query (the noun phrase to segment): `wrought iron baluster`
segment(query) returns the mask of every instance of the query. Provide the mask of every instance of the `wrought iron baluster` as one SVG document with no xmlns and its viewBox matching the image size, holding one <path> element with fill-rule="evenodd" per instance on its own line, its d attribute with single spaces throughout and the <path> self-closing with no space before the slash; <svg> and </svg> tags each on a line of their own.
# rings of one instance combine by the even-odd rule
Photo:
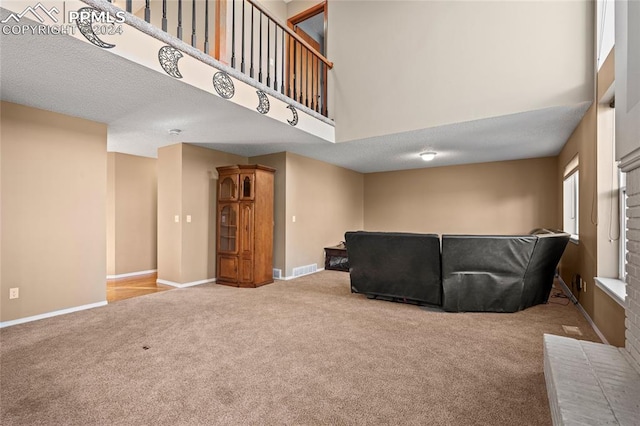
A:
<svg viewBox="0 0 640 426">
<path fill-rule="evenodd" d="M 316 67 L 314 63 L 317 59 L 314 54 L 311 59 L 311 67 L 312 65 L 311 72 L 311 101 L 310 108 L 314 111 L 317 104 L 317 102 L 315 97 L 316 91 L 316 86 L 315 71 Z"/>
<path fill-rule="evenodd" d="M 209 55 L 209 0 L 205 0 L 205 33 L 204 52 Z"/>
<path fill-rule="evenodd" d="M 196 47 L 196 1 L 192 0 L 192 24 L 191 22 L 192 28 L 191 43 L 192 47 Z"/>
<path fill-rule="evenodd" d="M 302 82 L 301 78 L 302 76 L 302 59 L 303 57 L 302 44 L 297 41 L 295 42 L 300 45 L 300 59 L 301 60 L 297 61 L 299 66 L 299 73 L 296 73 L 296 77 L 297 83 L 299 86 L 299 92 L 298 90 L 299 97 L 297 98 L 298 102 L 302 104 L 303 103 Z"/>
<path fill-rule="evenodd" d="M 261 3 L 254 0 L 230 0 L 231 4 L 231 40 L 230 65 L 270 88 L 323 115 L 328 116 L 327 87 L 328 71 L 334 66 L 324 55 L 298 36 L 296 27 L 291 29 L 280 24 Z M 203 36 L 203 51 L 207 54 L 218 55 L 218 48 L 225 48 L 218 41 L 218 30 L 223 30 L 225 17 L 220 15 L 217 8 L 218 0 L 210 5 L 210 0 L 192 0 L 191 33 L 190 45 L 199 49 L 198 37 Z M 155 5 L 162 8 L 161 25 L 163 31 L 168 32 L 168 14 L 177 22 L 175 35 L 182 41 L 186 24 L 183 13 L 183 0 L 176 0 L 177 8 L 170 12 L 173 7 L 167 0 L 155 1 Z M 121 0 L 119 4 L 131 14 L 136 4 L 140 5 L 136 8 L 140 16 L 141 4 L 144 8 L 144 20 L 151 23 L 151 0 L 147 0 L 143 3 L 139 0 Z M 199 6 L 203 8 L 204 18 L 198 23 Z M 241 49 L 241 65 L 237 66 L 237 49 Z M 242 1 L 241 10 L 236 15 L 236 5 L 237 1 Z M 237 46 L 237 28 L 241 33 L 240 47 Z M 255 9 L 258 10 L 259 24 L 255 23 Z M 204 26 L 203 34 L 198 33 L 197 25 Z M 251 17 L 246 16 L 246 7 L 250 7 Z M 237 18 L 241 19 L 241 26 L 237 25 Z M 201 6 L 197 5 L 198 1 L 205 3 Z M 251 25 L 250 31 L 245 25 Z M 246 55 L 250 55 L 250 64 Z M 111 4 L 114 0 L 106 0 Z M 273 38 L 274 45 L 270 46 Z M 210 7 L 217 7 L 212 11 Z M 259 31 L 258 37 L 254 34 Z M 258 66 L 254 65 L 257 59 Z"/>
<path fill-rule="evenodd" d="M 327 74 L 327 65 L 323 63 L 322 62 L 321 66 L 323 78 L 322 87 L 321 85 L 322 93 L 322 114 L 326 117 L 328 117 L 328 113 L 327 98 L 326 94 Z"/>
<path fill-rule="evenodd" d="M 318 80 L 319 90 L 318 98 L 319 102 L 319 111 L 322 115 L 322 110 L 324 105 L 323 92 L 323 71 L 322 73 L 323 62 L 321 62 L 320 61 L 318 70 L 319 72 Z"/>
<path fill-rule="evenodd" d="M 262 11 L 260 11 L 259 20 L 260 18 L 259 27 L 259 67 L 258 80 L 261 84 L 262 82 Z"/>
<path fill-rule="evenodd" d="M 295 100 L 297 100 L 297 93 L 296 91 L 297 87 L 296 83 L 297 71 L 297 42 L 294 38 L 293 45 L 293 59 L 292 57 L 293 63 L 292 81 L 293 85 L 293 96 L 291 96 L 291 88 L 290 90 L 289 97 L 291 97 Z M 291 36 L 289 36 L 290 42 L 291 44 Z"/>
<path fill-rule="evenodd" d="M 270 84 L 270 70 L 271 66 L 270 49 L 270 18 L 267 17 L 267 77 L 266 84 L 269 88 Z"/>
<path fill-rule="evenodd" d="M 232 6 L 232 40 L 231 47 L 232 51 L 231 60 L 231 67 L 235 69 L 235 24 L 236 26 L 235 17 L 235 0 L 231 0 Z"/>
<path fill-rule="evenodd" d="M 249 74 L 252 79 L 254 76 L 254 6 L 255 5 L 251 4 L 251 21 L 250 42 L 250 53 L 251 57 L 250 68 L 250 72 Z"/>
<path fill-rule="evenodd" d="M 182 0 L 178 0 L 178 19 L 177 36 L 181 41 L 182 39 Z"/>
<path fill-rule="evenodd" d="M 305 104 L 308 108 L 309 104 L 309 53 L 310 53 L 309 49 L 305 49 L 306 54 L 305 57 Z"/>
<path fill-rule="evenodd" d="M 322 82 L 321 69 L 322 63 L 319 59 L 317 65 L 317 87 L 316 106 L 316 110 L 317 112 L 321 112 Z"/>
<path fill-rule="evenodd" d="M 320 114 L 322 114 L 322 110 L 324 109 L 324 90 L 323 86 L 324 82 L 324 78 L 323 67 L 324 63 L 320 62 L 320 66 L 317 70 L 321 73 L 318 77 L 318 83 L 320 86 L 320 93 L 318 97 L 320 100 Z"/>
<path fill-rule="evenodd" d="M 167 18 L 167 0 L 163 0 L 162 5 L 162 30 L 166 32 L 167 32 L 168 25 Z"/>
<path fill-rule="evenodd" d="M 287 80 L 285 76 L 285 32 L 283 28 L 282 35 L 282 48 L 281 79 L 281 92 L 284 96 L 285 92 L 285 80 Z"/>
<path fill-rule="evenodd" d="M 241 38 L 241 72 L 245 74 L 245 0 L 242 0 L 242 15 Z"/>
<path fill-rule="evenodd" d="M 277 92 L 278 88 L 278 82 L 277 78 L 278 66 L 278 53 L 277 44 L 278 46 L 277 38 L 278 26 L 276 23 L 274 26 L 274 83 L 273 87 Z"/>
</svg>

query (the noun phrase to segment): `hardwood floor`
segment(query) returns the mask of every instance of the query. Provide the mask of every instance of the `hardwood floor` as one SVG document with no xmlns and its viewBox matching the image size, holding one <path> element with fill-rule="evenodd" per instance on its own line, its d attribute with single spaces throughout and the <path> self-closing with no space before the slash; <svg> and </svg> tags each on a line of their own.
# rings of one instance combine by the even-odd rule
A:
<svg viewBox="0 0 640 426">
<path fill-rule="evenodd" d="M 107 299 L 108 303 L 116 302 L 130 298 L 158 292 L 170 290 L 174 288 L 170 286 L 156 283 L 157 273 L 113 280 L 107 280 Z"/>
</svg>

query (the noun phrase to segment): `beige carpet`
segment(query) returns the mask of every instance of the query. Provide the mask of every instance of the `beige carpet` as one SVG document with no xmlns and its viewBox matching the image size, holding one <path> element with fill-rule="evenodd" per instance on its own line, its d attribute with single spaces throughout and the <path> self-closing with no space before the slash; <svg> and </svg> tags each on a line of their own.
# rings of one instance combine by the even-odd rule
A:
<svg viewBox="0 0 640 426">
<path fill-rule="evenodd" d="M 416 306 L 367 299 L 350 293 L 348 273 L 326 271 L 309 276 L 253 289 L 238 289 L 212 284 L 149 295 L 90 310 L 16 326 L 0 330 L 1 356 L 0 421 L 1 425 L 143 425 L 284 424 L 547 425 L 551 423 L 543 375 L 542 333 L 564 334 L 563 325 L 580 327 L 584 339 L 599 340 L 574 306 L 564 298 L 514 314 L 471 313 L 457 314 L 430 311 Z"/>
</svg>

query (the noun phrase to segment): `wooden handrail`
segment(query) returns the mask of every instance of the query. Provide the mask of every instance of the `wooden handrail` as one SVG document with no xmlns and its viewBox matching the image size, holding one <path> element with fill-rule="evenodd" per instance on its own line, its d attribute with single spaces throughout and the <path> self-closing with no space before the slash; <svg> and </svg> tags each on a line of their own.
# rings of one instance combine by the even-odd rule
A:
<svg viewBox="0 0 640 426">
<path fill-rule="evenodd" d="M 251 0 L 245 0 L 251 4 L 255 7 L 265 15 L 297 41 L 304 46 L 310 51 L 321 61 L 327 65 L 329 69 L 333 69 L 333 62 L 330 61 L 313 47 L 310 45 L 303 39 L 286 25 L 284 25 L 267 10 L 255 1 Z"/>
</svg>

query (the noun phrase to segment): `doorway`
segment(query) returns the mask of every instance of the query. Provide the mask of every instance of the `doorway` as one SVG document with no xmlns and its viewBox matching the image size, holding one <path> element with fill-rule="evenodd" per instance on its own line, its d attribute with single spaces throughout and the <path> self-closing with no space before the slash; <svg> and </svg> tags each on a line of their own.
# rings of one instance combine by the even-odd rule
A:
<svg viewBox="0 0 640 426">
<path fill-rule="evenodd" d="M 317 111 L 324 111 L 327 106 L 322 104 L 326 98 L 326 89 L 327 67 L 314 55 L 309 53 L 307 48 L 291 38 L 289 44 L 288 86 L 291 92 L 290 96 L 299 102 Z M 321 55 L 325 56 L 326 46 L 327 12 L 327 2 L 324 1 L 288 19 L 287 24 L 296 34 Z"/>
</svg>

